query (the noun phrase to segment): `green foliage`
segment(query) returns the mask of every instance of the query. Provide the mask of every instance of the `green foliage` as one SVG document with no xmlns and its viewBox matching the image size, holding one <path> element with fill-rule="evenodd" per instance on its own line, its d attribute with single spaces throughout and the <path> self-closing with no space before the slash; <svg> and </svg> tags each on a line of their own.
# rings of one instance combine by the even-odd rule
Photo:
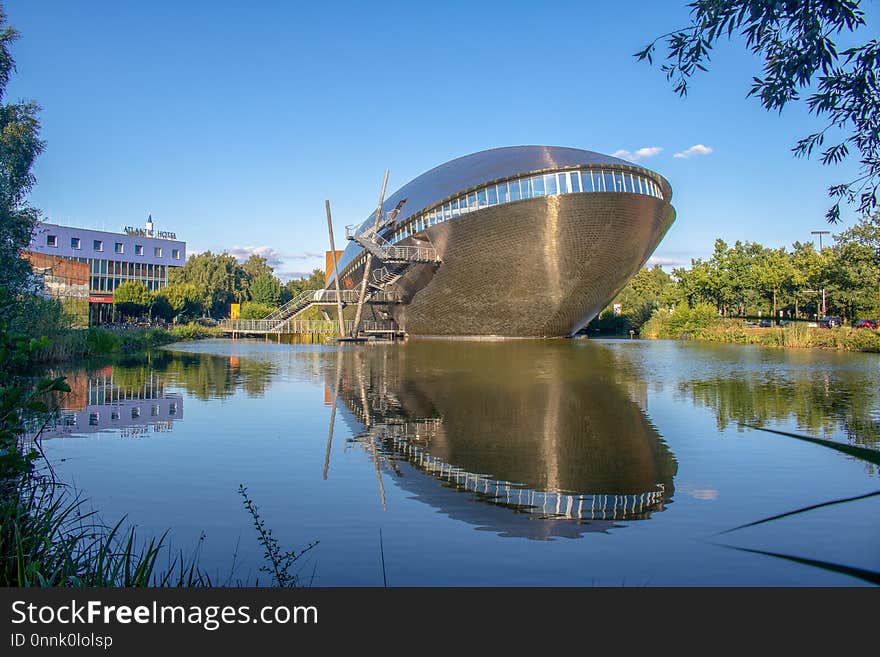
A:
<svg viewBox="0 0 880 657">
<path fill-rule="evenodd" d="M 301 582 L 299 574 L 292 570 L 305 553 L 317 546 L 317 541 L 311 543 L 299 552 L 293 550 L 283 551 L 271 528 L 267 527 L 256 505 L 249 496 L 244 485 L 239 485 L 239 493 L 243 499 L 243 503 L 253 522 L 257 535 L 258 542 L 264 550 L 265 565 L 261 566 L 260 571 L 270 575 L 272 585 L 277 587 L 290 588 L 299 586 Z"/>
<path fill-rule="evenodd" d="M 21 251 L 27 247 L 40 215 L 39 211 L 26 205 L 25 200 L 34 183 L 32 169 L 35 159 L 43 150 L 44 144 L 39 137 L 40 124 L 38 118 L 39 107 L 33 102 L 2 104 L 8 82 L 16 66 L 10 52 L 11 45 L 19 36 L 17 31 L 7 25 L 5 12 L 0 6 L 0 286 L 13 294 L 24 292 L 29 286 L 31 272 L 29 263 L 21 258 Z M 0 307 L 0 314 L 4 313 L 6 307 Z"/>
<path fill-rule="evenodd" d="M 247 300 L 249 278 L 247 273 L 233 256 L 226 254 L 215 254 L 207 251 L 196 255 L 192 255 L 183 267 L 175 268 L 169 275 L 169 281 L 172 285 L 189 284 L 195 288 L 199 303 L 204 311 L 215 317 L 227 317 L 231 303 L 241 303 Z"/>
<path fill-rule="evenodd" d="M 170 284 L 165 287 L 156 294 L 156 302 L 161 297 L 165 299 L 170 307 L 172 313 L 172 318 L 176 318 L 178 321 L 197 318 L 203 311 L 200 296 L 196 286 L 190 283 L 178 283 L 176 284 Z"/>
<path fill-rule="evenodd" d="M 266 317 L 275 310 L 276 306 L 257 302 L 247 302 L 241 305 L 241 319 L 261 319 Z"/>
<path fill-rule="evenodd" d="M 70 318 L 66 315 L 62 303 L 54 299 L 48 299 L 32 294 L 18 294 L 5 314 L 9 320 L 9 330 L 14 333 L 35 338 L 43 336 L 51 340 L 66 330 L 70 323 Z M 3 293 L 2 298 L 9 299 L 8 293 Z"/>
<path fill-rule="evenodd" d="M 253 253 L 242 265 L 242 269 L 247 273 L 248 278 L 252 281 L 262 275 L 273 275 L 273 269 L 268 263 L 267 259 L 264 257 Z"/>
<path fill-rule="evenodd" d="M 657 39 L 634 56 L 652 63 L 656 43 L 665 37 L 668 49 L 666 63 L 661 67 L 679 95 L 686 96 L 690 79 L 699 71 L 707 70 L 711 50 L 719 40 L 732 38 L 735 32 L 744 37 L 748 48 L 763 59 L 763 77 L 754 77 L 749 95 L 756 95 L 765 109 L 779 111 L 789 102 L 800 100 L 802 90 L 811 91 L 805 101 L 810 112 L 824 121 L 822 129 L 798 141 L 793 150 L 796 156 L 810 157 L 814 150 L 823 148 L 820 157 L 823 164 L 837 164 L 847 157 L 851 148 L 858 150 L 860 157 L 860 175 L 855 180 L 830 187 L 828 195 L 837 200 L 825 215 L 831 223 L 840 220 L 840 202 L 858 203 L 859 213 L 867 214 L 877 209 L 880 184 L 880 64 L 880 40 L 874 38 L 839 52 L 832 35 L 853 31 L 866 24 L 859 0 L 825 0 L 821 2 L 758 0 L 696 0 L 688 5 L 691 10 L 691 24 Z M 832 145 L 825 147 L 824 139 L 842 131 L 845 135 L 836 137 Z"/>
<path fill-rule="evenodd" d="M 177 314 L 166 296 L 160 293 L 153 295 L 150 310 L 151 316 L 168 322 L 172 321 Z"/>
<path fill-rule="evenodd" d="M 135 318 L 142 316 L 150 309 L 153 301 L 152 295 L 143 283 L 139 281 L 126 281 L 121 283 L 114 293 L 113 300 L 114 305 L 117 311 L 126 317 Z"/>
<path fill-rule="evenodd" d="M 68 298 L 64 298 L 60 300 L 62 308 L 65 322 L 69 326 L 77 328 L 84 328 L 88 326 L 89 320 L 89 304 L 88 299 Z"/>
<path fill-rule="evenodd" d="M 249 290 L 251 300 L 255 303 L 271 307 L 277 307 L 281 294 L 281 285 L 277 278 L 269 272 L 264 272 L 259 274 L 250 281 Z"/>
<path fill-rule="evenodd" d="M 615 335 L 625 335 L 631 330 L 638 332 L 644 323 L 649 320 L 655 309 L 667 300 L 669 289 L 675 287 L 672 278 L 657 264 L 652 268 L 643 268 L 637 273 L 611 303 L 589 327 L 587 331 Z M 620 304 L 620 315 L 613 314 L 615 304 Z"/>
<path fill-rule="evenodd" d="M 191 323 L 183 324 L 172 327 L 169 332 L 172 337 L 177 341 L 192 340 L 221 337 L 224 335 L 220 328 L 203 326 L 192 321 Z"/>
<path fill-rule="evenodd" d="M 283 303 L 299 295 L 306 290 L 316 290 L 323 289 L 326 283 L 323 270 L 319 269 L 314 269 L 309 276 L 290 280 L 285 284 L 284 289 L 280 302 Z"/>
<path fill-rule="evenodd" d="M 718 311 L 713 305 L 705 303 L 698 303 L 692 308 L 685 305 L 678 306 L 672 311 L 665 309 L 658 309 L 651 318 L 642 328 L 641 335 L 645 337 L 666 339 L 693 338 L 703 338 L 711 334 L 719 325 L 721 321 Z"/>
<path fill-rule="evenodd" d="M 714 254 L 708 260 L 694 259 L 689 269 L 680 268 L 673 271 L 677 297 L 692 306 L 698 303 L 711 303 L 725 316 L 778 316 L 779 311 L 790 317 L 815 317 L 821 313 L 821 290 L 825 289 L 828 314 L 840 316 L 848 320 L 877 317 L 880 312 L 880 212 L 874 216 L 862 218 L 856 225 L 835 235 L 835 244 L 817 253 L 812 244 L 795 242 L 791 250 L 767 248 L 757 243 L 737 241 L 732 247 L 721 240 L 716 240 Z"/>
</svg>

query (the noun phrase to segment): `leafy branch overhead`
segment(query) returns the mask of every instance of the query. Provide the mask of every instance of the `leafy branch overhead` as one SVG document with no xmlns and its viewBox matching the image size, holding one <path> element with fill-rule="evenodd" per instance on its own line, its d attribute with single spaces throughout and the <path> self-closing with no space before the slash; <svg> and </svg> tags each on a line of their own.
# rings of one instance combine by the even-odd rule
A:
<svg viewBox="0 0 880 657">
<path fill-rule="evenodd" d="M 825 215 L 830 223 L 840 221 L 840 203 L 857 204 L 859 212 L 868 215 L 877 208 L 880 183 L 880 40 L 872 39 L 861 45 L 839 51 L 832 37 L 867 25 L 859 0 L 696 0 L 688 5 L 691 11 L 691 25 L 658 37 L 634 56 L 652 64 L 657 43 L 664 40 L 668 51 L 661 68 L 679 96 L 686 96 L 691 78 L 699 71 L 706 71 L 712 48 L 719 39 L 732 39 L 735 33 L 744 38 L 749 49 L 763 59 L 763 76 L 754 78 L 748 96 L 757 96 L 766 110 L 781 110 L 790 101 L 800 101 L 802 92 L 807 94 L 805 101 L 810 112 L 824 122 L 822 129 L 799 140 L 792 150 L 797 157 L 809 157 L 818 149 L 822 165 L 838 164 L 856 150 L 860 161 L 859 172 L 855 179 L 828 187 L 829 195 L 835 202 Z"/>
</svg>

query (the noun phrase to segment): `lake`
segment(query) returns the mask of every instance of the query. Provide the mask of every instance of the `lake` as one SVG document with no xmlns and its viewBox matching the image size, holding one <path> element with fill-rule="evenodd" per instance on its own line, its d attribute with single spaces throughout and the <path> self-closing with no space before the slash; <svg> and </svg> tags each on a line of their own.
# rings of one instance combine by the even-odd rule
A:
<svg viewBox="0 0 880 657">
<path fill-rule="evenodd" d="M 238 491 L 241 484 L 285 550 L 319 542 L 298 564 L 301 578 L 315 586 L 519 585 L 584 586 L 731 585 L 866 585 L 858 571 L 880 572 L 880 494 L 877 451 L 846 453 L 832 447 L 880 450 L 880 355 L 658 341 L 577 340 L 427 341 L 356 346 L 288 345 L 252 340 L 210 340 L 177 344 L 141 359 L 65 371 L 72 389 L 56 425 L 48 428 L 42 444 L 61 479 L 75 485 L 108 523 L 125 516 L 143 536 L 167 531 L 172 548 L 197 555 L 202 568 L 219 583 L 268 583 L 253 522 Z M 820 507 L 744 528 L 737 527 L 816 505 Z M 767 429 L 830 442 L 811 442 Z"/>
</svg>

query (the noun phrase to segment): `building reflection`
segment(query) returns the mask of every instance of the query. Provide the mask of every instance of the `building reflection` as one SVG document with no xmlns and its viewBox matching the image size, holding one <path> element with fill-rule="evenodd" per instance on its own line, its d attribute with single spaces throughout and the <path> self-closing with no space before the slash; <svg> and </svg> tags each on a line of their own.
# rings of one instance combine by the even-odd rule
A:
<svg viewBox="0 0 880 657">
<path fill-rule="evenodd" d="M 118 431 L 123 436 L 135 436 L 146 433 L 171 431 L 174 422 L 183 418 L 183 394 L 166 392 L 165 384 L 153 370 L 135 370 L 123 367 L 114 377 L 114 366 L 108 366 L 98 371 L 72 373 L 65 378 L 72 391 L 59 400 L 59 407 L 53 418 L 41 431 L 41 438 L 61 438 L 76 434 L 85 434 L 106 431 Z"/>
<path fill-rule="evenodd" d="M 677 462 L 645 414 L 647 392 L 642 382 L 621 380 L 608 350 L 593 344 L 573 351 L 569 346 L 527 341 L 489 343 L 412 341 L 405 348 L 380 346 L 336 352 L 336 365 L 325 370 L 329 400 L 338 396 L 340 412 L 354 434 L 352 442 L 364 448 L 375 464 L 379 494 L 384 505 L 386 481 L 453 518 L 501 535 L 534 538 L 577 537 L 587 532 L 605 532 L 625 521 L 648 519 L 671 502 Z"/>
</svg>

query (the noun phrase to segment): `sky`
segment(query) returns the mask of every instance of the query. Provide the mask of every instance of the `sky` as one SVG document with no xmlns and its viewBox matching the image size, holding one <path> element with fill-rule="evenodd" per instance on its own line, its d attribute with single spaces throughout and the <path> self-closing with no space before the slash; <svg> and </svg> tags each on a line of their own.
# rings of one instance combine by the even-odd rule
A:
<svg viewBox="0 0 880 657">
<path fill-rule="evenodd" d="M 337 248 L 345 246 L 344 225 L 361 222 L 375 208 L 385 168 L 390 169 L 389 194 L 423 172 L 456 157 L 493 147 L 534 144 L 576 147 L 632 159 L 669 179 L 678 219 L 655 252 L 653 262 L 675 267 L 711 254 L 715 239 L 753 241 L 775 247 L 812 239 L 811 230 L 841 230 L 854 222 L 855 208 L 844 208 L 842 225 L 827 226 L 828 186 L 856 177 L 856 160 L 833 167 L 791 156 L 793 143 L 822 126 L 800 103 L 771 114 L 746 95 L 761 63 L 739 39 L 718 45 L 707 72 L 696 77 L 685 100 L 676 95 L 658 67 L 637 61 L 632 55 L 657 36 L 687 24 L 686 0 L 595 2 L 385 2 L 189 1 L 5 0 L 8 22 L 22 34 L 12 51 L 17 65 L 5 99 L 38 101 L 46 150 L 37 161 L 31 203 L 42 210 L 47 221 L 108 230 L 142 224 L 150 213 L 158 229 L 174 231 L 189 250 L 265 255 L 283 279 L 323 267 L 328 241 L 323 200 L 331 200 Z M 877 35 L 878 2 L 865 0 L 868 25 L 839 43 L 859 43 Z"/>
</svg>

